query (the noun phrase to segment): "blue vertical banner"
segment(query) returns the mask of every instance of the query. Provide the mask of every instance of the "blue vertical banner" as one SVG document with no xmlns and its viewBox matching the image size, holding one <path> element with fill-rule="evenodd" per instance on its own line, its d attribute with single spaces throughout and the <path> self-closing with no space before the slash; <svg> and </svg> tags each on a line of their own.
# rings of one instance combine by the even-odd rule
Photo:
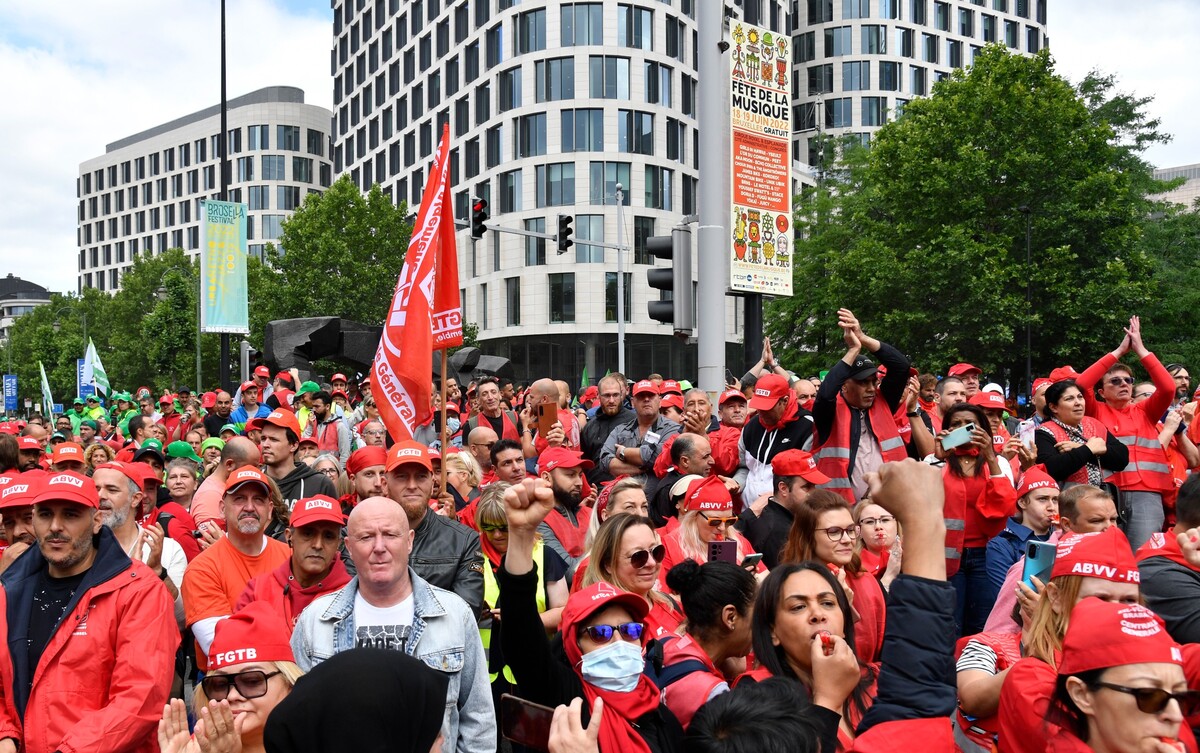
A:
<svg viewBox="0 0 1200 753">
<path fill-rule="evenodd" d="M 77 395 L 81 398 L 85 398 L 90 395 L 95 394 L 95 387 L 90 372 L 87 359 L 77 359 Z"/>
<path fill-rule="evenodd" d="M 18 411 L 18 395 L 17 376 L 14 374 L 4 374 L 3 380 L 4 411 L 10 413 Z"/>
<path fill-rule="evenodd" d="M 200 320 L 201 333 L 249 333 L 248 318 L 247 247 L 247 204 L 205 200 L 202 224 L 204 236 L 201 243 L 200 280 L 201 305 Z"/>
</svg>

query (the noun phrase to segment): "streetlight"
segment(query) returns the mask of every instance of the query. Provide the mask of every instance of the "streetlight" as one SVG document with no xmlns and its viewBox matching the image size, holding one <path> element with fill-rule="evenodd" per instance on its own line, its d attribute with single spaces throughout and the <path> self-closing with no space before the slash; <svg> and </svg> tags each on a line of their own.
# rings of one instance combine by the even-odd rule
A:
<svg viewBox="0 0 1200 753">
<path fill-rule="evenodd" d="M 86 312 L 81 310 L 79 313 L 82 325 L 83 345 L 86 352 L 88 339 L 87 332 L 87 319 Z M 55 319 L 52 325 L 54 331 L 57 333 L 61 331 L 61 323 L 57 316 L 62 313 L 70 310 L 67 306 L 54 311 Z"/>
<path fill-rule="evenodd" d="M 1025 239 L 1026 261 L 1026 341 L 1025 345 L 1026 357 L 1026 368 L 1025 372 L 1027 389 L 1030 403 L 1032 406 L 1032 391 L 1031 342 L 1031 318 L 1032 314 L 1031 299 L 1031 279 L 1032 275 L 1031 256 L 1032 214 L 1031 209 L 1028 205 L 1020 205 L 1017 210 L 1026 216 L 1026 235 Z"/>
</svg>

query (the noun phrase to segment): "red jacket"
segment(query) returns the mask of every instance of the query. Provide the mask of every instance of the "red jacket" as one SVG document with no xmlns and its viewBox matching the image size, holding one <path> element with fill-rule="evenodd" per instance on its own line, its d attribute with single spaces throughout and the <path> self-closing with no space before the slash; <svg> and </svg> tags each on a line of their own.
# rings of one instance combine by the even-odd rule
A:
<svg viewBox="0 0 1200 753">
<path fill-rule="evenodd" d="M 947 576 L 951 577 L 958 572 L 963 548 L 983 547 L 1003 529 L 1007 518 L 1015 512 L 1017 495 L 1012 483 L 1004 476 L 991 477 L 986 465 L 981 466 L 973 478 L 956 475 L 947 464 L 943 472 L 943 481 L 945 494 L 944 515 L 947 530 L 945 546 L 947 558 Z"/>
<path fill-rule="evenodd" d="M 699 662 L 704 665 L 704 672 L 698 669 L 687 674 L 663 689 L 663 701 L 686 730 L 696 712 L 709 698 L 718 687 L 726 684 L 726 680 L 713 664 L 703 647 L 688 633 L 678 638 L 665 641 L 663 645 L 663 663 L 664 669 L 681 662 L 690 660 Z"/>
<path fill-rule="evenodd" d="M 272 572 L 256 576 L 250 580 L 235 604 L 235 613 L 254 601 L 266 601 L 276 607 L 290 629 L 294 628 L 296 622 L 304 608 L 320 596 L 340 589 L 350 581 L 350 577 L 340 557 L 335 556 L 331 572 L 324 580 L 310 587 L 302 588 L 292 578 L 292 562 L 290 558 Z"/>
<path fill-rule="evenodd" d="M 65 753 L 157 753 L 156 728 L 169 694 L 180 635 L 174 619 L 173 605 L 165 587 L 144 564 L 128 560 L 108 528 L 101 528 L 96 558 L 35 668 L 30 666 L 25 652 L 10 653 L 10 648 L 26 641 L 34 589 L 47 564 L 37 547 L 26 553 L 5 573 L 0 585 L 0 608 L 7 618 L 0 622 L 0 738 L 16 738 L 20 750 L 40 753 L 54 751 Z M 23 690 L 32 672 L 33 679 L 27 700 Z"/>
<path fill-rule="evenodd" d="M 712 452 L 712 458 L 713 462 L 711 472 L 716 475 L 733 477 L 739 467 L 740 459 L 738 447 L 742 431 L 740 427 L 729 426 L 722 424 L 717 430 L 708 434 Z"/>
</svg>

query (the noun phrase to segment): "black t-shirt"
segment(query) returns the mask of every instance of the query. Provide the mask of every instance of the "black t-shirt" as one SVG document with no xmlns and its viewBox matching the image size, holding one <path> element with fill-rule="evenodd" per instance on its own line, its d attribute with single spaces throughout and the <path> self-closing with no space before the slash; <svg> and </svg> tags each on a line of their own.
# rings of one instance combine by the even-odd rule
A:
<svg viewBox="0 0 1200 753">
<path fill-rule="evenodd" d="M 44 651 L 87 571 L 65 578 L 55 578 L 43 571 L 34 590 L 29 632 L 29 655 L 31 668 L 36 668 Z"/>
<path fill-rule="evenodd" d="M 505 421 L 505 417 L 502 410 L 500 415 L 494 418 L 485 414 L 480 413 L 481 418 L 485 419 L 498 437 L 503 437 L 503 425 Z"/>
</svg>

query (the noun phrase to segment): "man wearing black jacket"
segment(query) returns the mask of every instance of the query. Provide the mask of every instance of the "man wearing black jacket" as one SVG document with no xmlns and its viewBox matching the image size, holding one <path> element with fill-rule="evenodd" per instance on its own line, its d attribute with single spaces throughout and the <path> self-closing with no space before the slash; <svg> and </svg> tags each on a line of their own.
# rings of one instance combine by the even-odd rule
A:
<svg viewBox="0 0 1200 753">
<path fill-rule="evenodd" d="M 585 473 L 589 483 L 595 486 L 613 479 L 613 475 L 606 469 L 601 467 L 600 456 L 605 443 L 614 428 L 634 420 L 635 416 L 634 412 L 625 406 L 627 388 L 623 379 L 614 375 L 609 375 L 602 378 L 598 384 L 600 405 L 594 416 L 590 418 L 581 432 L 580 439 L 580 448 L 585 458 L 589 459 L 595 466 Z"/>
</svg>

